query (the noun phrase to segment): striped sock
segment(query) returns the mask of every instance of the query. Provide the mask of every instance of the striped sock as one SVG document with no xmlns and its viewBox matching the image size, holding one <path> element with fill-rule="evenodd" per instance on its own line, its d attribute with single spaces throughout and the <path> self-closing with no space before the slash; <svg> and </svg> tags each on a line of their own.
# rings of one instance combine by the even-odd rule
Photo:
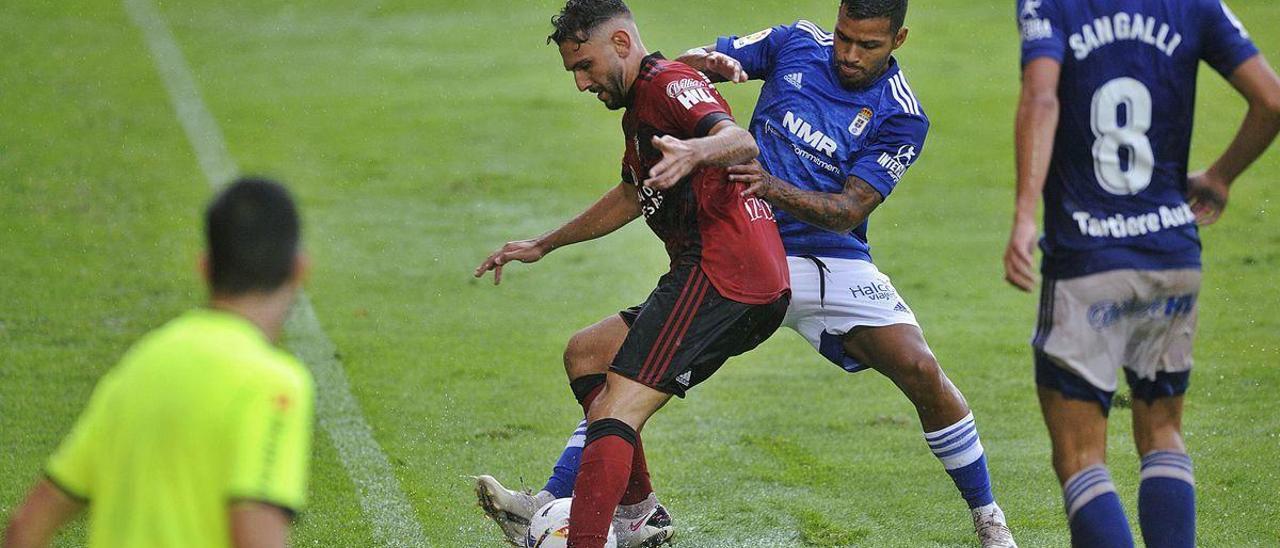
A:
<svg viewBox="0 0 1280 548">
<path fill-rule="evenodd" d="M 581 470 L 576 482 L 569 521 L 568 546 L 579 548 L 603 548 L 606 543 L 612 519 L 619 503 L 627 489 L 633 462 L 637 433 L 628 425 L 618 419 L 606 418 L 592 422 L 588 428 L 587 441 L 583 454 Z"/>
<path fill-rule="evenodd" d="M 1063 486 L 1065 506 L 1072 538 L 1072 546 L 1079 548 L 1130 548 L 1134 546 L 1127 519 L 1106 467 L 1100 464 L 1085 469 L 1072 476 Z"/>
<path fill-rule="evenodd" d="M 552 494 L 556 498 L 564 498 L 572 496 L 573 488 L 577 476 L 585 441 L 585 436 L 587 428 L 587 422 L 585 419 L 580 422 L 568 441 L 561 455 L 553 468 L 553 473 L 542 490 Z"/>
<path fill-rule="evenodd" d="M 1196 516 L 1194 478 L 1191 458 L 1184 453 L 1167 451 L 1155 451 L 1143 457 L 1141 463 L 1139 498 L 1139 521 L 1144 541 L 1149 548 L 1178 548 L 1195 546 Z"/>
<path fill-rule="evenodd" d="M 980 441 L 973 415 L 971 413 L 958 422 L 938 431 L 925 433 L 924 437 L 934 455 L 939 459 L 971 509 L 994 503 L 989 474 L 983 447 Z"/>
</svg>

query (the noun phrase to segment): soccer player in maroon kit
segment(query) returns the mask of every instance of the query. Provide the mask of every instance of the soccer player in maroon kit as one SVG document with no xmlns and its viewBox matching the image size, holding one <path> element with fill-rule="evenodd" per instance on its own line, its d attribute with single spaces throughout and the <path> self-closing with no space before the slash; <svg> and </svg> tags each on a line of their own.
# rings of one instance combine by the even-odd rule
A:
<svg viewBox="0 0 1280 548">
<path fill-rule="evenodd" d="M 735 124 L 728 106 L 705 76 L 688 66 L 647 53 L 630 12 L 622 0 L 570 0 L 553 22 L 555 31 L 548 40 L 558 45 L 566 70 L 572 72 L 579 90 L 593 92 L 609 109 L 626 109 L 622 122 L 626 142 L 621 183 L 576 218 L 542 237 L 505 244 L 476 269 L 477 277 L 492 269 L 498 283 L 503 265 L 512 261 L 533 262 L 556 248 L 608 234 L 643 214 L 652 231 L 664 242 L 672 265 L 643 304 L 610 316 L 578 334 L 589 347 L 614 352 L 608 375 L 584 375 L 570 382 L 589 421 L 570 519 L 570 547 L 602 548 L 616 509 L 655 504 L 639 432 L 648 418 L 670 399 L 711 376 L 728 358 L 750 350 L 769 337 L 781 324 L 789 299 L 787 262 L 770 207 L 761 200 L 741 194 L 745 187 L 729 182 L 724 167 L 752 160 L 758 152 L 752 135 Z M 659 536 L 645 540 L 649 546 L 668 539 Z"/>
</svg>

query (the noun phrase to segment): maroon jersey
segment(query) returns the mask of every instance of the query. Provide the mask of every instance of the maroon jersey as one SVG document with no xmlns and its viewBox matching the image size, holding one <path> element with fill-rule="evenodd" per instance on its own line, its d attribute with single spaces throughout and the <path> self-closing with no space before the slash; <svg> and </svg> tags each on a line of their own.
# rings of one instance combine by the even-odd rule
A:
<svg viewBox="0 0 1280 548">
<path fill-rule="evenodd" d="M 726 298 L 748 304 L 772 303 L 789 289 L 787 262 L 770 205 L 758 198 L 741 196 L 743 185 L 729 183 L 725 169 L 712 167 L 698 169 L 670 189 L 661 192 L 643 186 L 651 168 L 662 159 L 662 153 L 651 144 L 654 136 L 670 135 L 681 140 L 703 137 L 719 122 L 733 119 L 728 105 L 703 74 L 682 63 L 665 60 L 658 53 L 645 58 L 629 96 L 629 104 L 622 121 L 626 144 L 622 173 L 623 180 L 635 186 L 647 224 L 664 243 L 673 267 L 687 263 L 699 264 L 715 288 Z"/>
</svg>

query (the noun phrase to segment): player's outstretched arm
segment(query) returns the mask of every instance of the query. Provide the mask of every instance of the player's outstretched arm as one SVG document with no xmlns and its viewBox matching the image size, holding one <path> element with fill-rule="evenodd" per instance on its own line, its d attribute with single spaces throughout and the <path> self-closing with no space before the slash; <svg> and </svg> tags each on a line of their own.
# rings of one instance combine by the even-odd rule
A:
<svg viewBox="0 0 1280 548">
<path fill-rule="evenodd" d="M 743 195 L 753 195 L 768 200 L 773 206 L 778 207 L 807 223 L 831 231 L 844 233 L 852 230 L 865 221 L 884 199 L 876 189 L 860 178 L 851 176 L 847 178 L 842 192 L 836 193 L 803 190 L 791 183 L 780 179 L 765 171 L 757 160 L 746 164 L 728 167 L 730 181 L 748 185 Z"/>
<path fill-rule="evenodd" d="M 709 45 L 691 49 L 676 58 L 676 61 L 686 64 L 703 73 L 714 82 L 718 83 L 727 81 L 735 83 L 745 83 L 749 78 L 739 61 L 728 55 L 716 51 L 715 43 Z"/>
<path fill-rule="evenodd" d="M 1224 153 L 1206 170 L 1192 174 L 1188 179 L 1188 198 L 1199 224 L 1208 225 L 1216 221 L 1226 207 L 1230 184 L 1270 146 L 1280 131 L 1280 78 L 1260 53 L 1241 64 L 1232 74 L 1229 81 L 1248 102 L 1248 110 L 1235 137 Z"/>
<path fill-rule="evenodd" d="M 644 186 L 660 190 L 671 188 L 690 173 L 699 168 L 708 166 L 725 167 L 750 161 L 758 155 L 759 149 L 752 135 L 731 120 L 723 120 L 713 126 L 706 137 L 683 140 L 670 136 L 654 137 L 653 144 L 663 155 L 663 159 L 650 169 L 650 178 L 644 181 Z"/>
<path fill-rule="evenodd" d="M 1033 259 L 1038 231 L 1036 214 L 1041 198 L 1053 150 L 1055 134 L 1059 119 L 1059 104 L 1057 89 L 1062 66 L 1057 60 L 1042 57 L 1032 61 L 1023 69 L 1022 90 L 1017 113 L 1015 130 L 1017 175 L 1015 210 L 1012 230 L 1004 256 L 1005 280 L 1019 289 L 1029 292 L 1034 289 L 1038 281 Z"/>
<path fill-rule="evenodd" d="M 585 211 L 555 230 L 531 239 L 509 242 L 494 252 L 475 269 L 474 276 L 478 278 L 490 270 L 494 271 L 494 285 L 500 284 L 503 265 L 513 261 L 528 263 L 536 262 L 548 253 L 560 247 L 597 238 L 615 231 L 641 215 L 640 205 L 630 184 L 619 183 Z"/>
<path fill-rule="evenodd" d="M 84 505 L 65 494 L 47 479 L 42 479 L 34 487 L 22 505 L 13 515 L 5 535 L 3 548 L 31 548 L 48 546 L 56 532 L 83 509 Z"/>
</svg>

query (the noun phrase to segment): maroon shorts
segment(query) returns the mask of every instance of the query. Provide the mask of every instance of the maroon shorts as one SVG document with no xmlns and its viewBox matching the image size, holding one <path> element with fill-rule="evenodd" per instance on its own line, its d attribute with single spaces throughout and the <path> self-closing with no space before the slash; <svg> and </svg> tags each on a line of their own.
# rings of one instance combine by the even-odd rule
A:
<svg viewBox="0 0 1280 548">
<path fill-rule="evenodd" d="M 788 293 L 769 303 L 756 305 L 742 303 L 724 298 L 697 264 L 679 266 L 661 278 L 657 287 L 643 304 L 621 311 L 620 316 L 631 328 L 609 370 L 658 390 L 682 397 L 688 389 L 710 377 L 727 359 L 755 348 L 778 329 L 786 313 L 790 297 Z"/>
</svg>

